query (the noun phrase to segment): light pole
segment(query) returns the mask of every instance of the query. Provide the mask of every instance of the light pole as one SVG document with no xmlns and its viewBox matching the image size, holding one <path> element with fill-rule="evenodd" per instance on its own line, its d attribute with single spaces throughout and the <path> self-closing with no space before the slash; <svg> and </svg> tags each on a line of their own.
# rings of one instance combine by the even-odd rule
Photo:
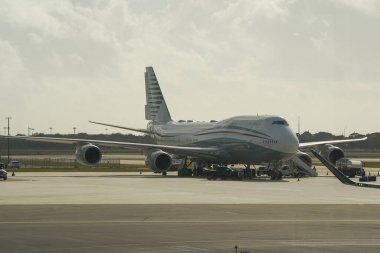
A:
<svg viewBox="0 0 380 253">
<path fill-rule="evenodd" d="M 30 131 L 32 131 L 32 136 L 33 134 L 34 128 L 32 128 L 28 126 L 28 136 L 30 136 Z"/>
<path fill-rule="evenodd" d="M 5 131 L 6 127 L 4 127 L 4 136 L 6 134 Z M 0 164 L 1 162 L 1 150 L 0 152 Z"/>
<path fill-rule="evenodd" d="M 10 139 L 11 138 L 7 138 L 7 163 L 8 165 L 10 162 Z M 8 129 L 7 127 L 8 133 L 8 137 L 10 136 L 10 119 L 12 119 L 11 117 L 7 117 L 4 119 L 7 119 L 8 125 Z"/>
<path fill-rule="evenodd" d="M 3 127 L 4 133 L 5 136 L 7 133 L 7 127 Z M 0 163 L 1 161 L 1 154 L 0 156 Z"/>
<path fill-rule="evenodd" d="M 76 133 L 76 129 L 78 128 L 74 127 L 73 128 L 74 132 L 74 136 Z"/>
<path fill-rule="evenodd" d="M 48 128 L 50 129 L 50 135 L 52 135 L 52 127 Z"/>
</svg>

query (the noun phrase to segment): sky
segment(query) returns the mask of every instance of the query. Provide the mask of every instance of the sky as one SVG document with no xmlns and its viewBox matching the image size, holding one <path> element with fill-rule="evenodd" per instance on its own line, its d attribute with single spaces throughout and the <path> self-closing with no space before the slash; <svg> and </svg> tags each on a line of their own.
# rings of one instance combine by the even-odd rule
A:
<svg viewBox="0 0 380 253">
<path fill-rule="evenodd" d="M 228 1 L 216 0 L 132 0 L 128 1 L 86 0 L 77 1 L 59 0 L 0 0 L 0 132 L 4 132 L 7 123 L 5 117 L 10 116 L 11 134 L 27 134 L 28 126 L 40 133 L 59 133 L 64 134 L 76 132 L 98 133 L 129 132 L 90 124 L 89 120 L 140 128 L 146 126 L 144 110 L 145 100 L 144 72 L 146 66 L 153 66 L 173 119 L 201 121 L 218 120 L 238 115 L 279 115 L 286 118 L 294 131 L 298 131 L 298 116 L 302 131 L 318 132 L 324 131 L 336 134 L 358 132 L 364 134 L 380 131 L 380 0 L 245 0 Z"/>
</svg>

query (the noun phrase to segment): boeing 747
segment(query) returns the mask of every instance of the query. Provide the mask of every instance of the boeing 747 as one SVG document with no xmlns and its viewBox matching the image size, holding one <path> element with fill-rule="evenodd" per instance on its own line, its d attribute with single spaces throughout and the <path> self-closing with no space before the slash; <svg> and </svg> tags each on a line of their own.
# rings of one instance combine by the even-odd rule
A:
<svg viewBox="0 0 380 253">
<path fill-rule="evenodd" d="M 76 157 L 79 162 L 85 165 L 94 165 L 100 162 L 102 155 L 101 149 L 97 146 L 108 146 L 129 148 L 139 150 L 143 150 L 146 156 L 146 163 L 153 172 L 165 173 L 171 169 L 174 157 L 208 165 L 217 164 L 229 165 L 234 164 L 243 164 L 248 165 L 283 161 L 295 158 L 299 162 L 311 163 L 310 156 L 298 150 L 311 146 L 322 146 L 326 157 L 334 163 L 345 155 L 341 149 L 331 145 L 337 143 L 344 143 L 364 140 L 367 138 L 357 139 L 336 140 L 306 143 L 299 143 L 297 136 L 289 126 L 287 120 L 279 116 L 237 116 L 219 121 L 203 122 L 174 121 L 171 116 L 157 78 L 152 67 L 146 67 L 145 78 L 146 98 L 145 119 L 149 121 L 146 129 L 139 129 L 97 122 L 89 122 L 101 125 L 134 131 L 150 135 L 155 140 L 156 144 L 149 144 L 96 140 L 24 136 L 10 137 L 28 140 L 72 144 L 76 145 Z"/>
</svg>

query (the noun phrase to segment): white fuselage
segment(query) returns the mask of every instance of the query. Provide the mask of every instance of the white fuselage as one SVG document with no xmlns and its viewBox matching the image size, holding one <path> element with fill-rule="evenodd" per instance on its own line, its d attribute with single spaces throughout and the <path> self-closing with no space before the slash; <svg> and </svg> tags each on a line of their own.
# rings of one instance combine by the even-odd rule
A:
<svg viewBox="0 0 380 253">
<path fill-rule="evenodd" d="M 151 122 L 148 125 L 148 130 L 154 133 L 152 137 L 155 139 L 158 144 L 185 146 L 212 147 L 218 147 L 221 151 L 221 155 L 216 162 L 233 163 L 242 163 L 265 162 L 276 161 L 288 159 L 296 153 L 299 145 L 297 137 L 289 127 L 285 119 L 281 117 L 273 116 L 239 116 L 216 122 L 177 122 L 171 121 L 164 124 L 159 124 Z"/>
</svg>

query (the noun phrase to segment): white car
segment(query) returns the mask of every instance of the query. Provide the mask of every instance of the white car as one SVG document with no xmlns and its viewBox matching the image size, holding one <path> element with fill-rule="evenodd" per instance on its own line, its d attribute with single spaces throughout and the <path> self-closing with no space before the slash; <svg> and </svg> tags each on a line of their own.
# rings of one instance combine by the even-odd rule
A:
<svg viewBox="0 0 380 253">
<path fill-rule="evenodd" d="M 18 161 L 12 161 L 8 164 L 8 168 L 20 168 L 20 162 Z"/>
<path fill-rule="evenodd" d="M 0 169 L 0 178 L 4 179 L 2 180 L 7 180 L 7 171 L 4 169 Z"/>
</svg>

